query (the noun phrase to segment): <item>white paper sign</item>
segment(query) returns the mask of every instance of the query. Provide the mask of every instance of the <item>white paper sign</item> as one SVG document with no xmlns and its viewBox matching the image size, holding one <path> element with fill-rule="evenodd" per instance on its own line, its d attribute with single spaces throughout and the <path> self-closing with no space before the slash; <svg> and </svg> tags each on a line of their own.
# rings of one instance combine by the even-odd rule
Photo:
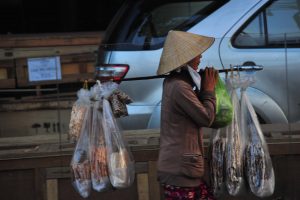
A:
<svg viewBox="0 0 300 200">
<path fill-rule="evenodd" d="M 61 78 L 61 67 L 60 58 L 61 57 L 57 56 L 56 57 L 52 57 L 34 58 L 30 58 L 27 60 L 28 66 L 29 81 L 37 81 L 56 80 L 60 80 Z"/>
</svg>

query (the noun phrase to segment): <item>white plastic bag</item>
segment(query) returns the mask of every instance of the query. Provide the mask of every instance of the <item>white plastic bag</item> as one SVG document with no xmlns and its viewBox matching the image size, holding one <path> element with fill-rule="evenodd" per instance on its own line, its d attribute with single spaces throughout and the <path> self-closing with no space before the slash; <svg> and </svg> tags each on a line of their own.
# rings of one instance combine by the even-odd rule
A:
<svg viewBox="0 0 300 200">
<path fill-rule="evenodd" d="M 134 161 L 130 151 L 125 144 L 125 142 L 122 133 L 119 128 L 110 107 L 109 101 L 103 98 L 103 121 L 102 119 L 107 148 L 108 158 L 109 175 L 111 183 L 115 188 L 125 188 L 130 186 L 134 181 L 135 174 Z"/>
<path fill-rule="evenodd" d="M 91 111 L 89 108 L 85 113 L 84 119 L 80 135 L 74 151 L 71 163 L 72 184 L 75 189 L 82 197 L 86 198 L 90 195 L 91 191 L 91 181 L 90 172 L 91 168 L 89 154 L 89 135 L 91 128 Z"/>
</svg>

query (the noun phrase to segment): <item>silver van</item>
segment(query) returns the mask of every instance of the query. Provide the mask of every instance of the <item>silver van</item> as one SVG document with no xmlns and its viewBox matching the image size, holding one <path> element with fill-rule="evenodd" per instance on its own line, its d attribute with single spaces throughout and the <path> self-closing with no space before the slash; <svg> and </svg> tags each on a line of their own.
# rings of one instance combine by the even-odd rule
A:
<svg viewBox="0 0 300 200">
<path fill-rule="evenodd" d="M 157 69 L 165 38 L 169 30 L 180 30 L 215 37 L 216 41 L 211 48 L 204 53 L 201 61 L 200 68 L 210 65 L 220 69 L 227 68 L 231 65 L 240 65 L 263 66 L 264 70 L 256 73 L 256 82 L 247 90 L 261 123 L 288 123 L 300 122 L 300 93 L 297 89 L 300 85 L 300 0 L 191 0 L 187 1 L 183 0 L 129 0 L 124 3 L 107 29 L 106 37 L 99 49 L 97 69 L 100 77 L 116 79 L 156 75 Z M 128 105 L 129 116 L 119 119 L 123 129 L 133 129 L 158 128 L 160 123 L 160 108 L 162 89 L 162 79 L 151 79 L 149 80 L 127 81 L 121 82 L 120 87 L 125 92 L 133 99 L 134 103 Z"/>
</svg>

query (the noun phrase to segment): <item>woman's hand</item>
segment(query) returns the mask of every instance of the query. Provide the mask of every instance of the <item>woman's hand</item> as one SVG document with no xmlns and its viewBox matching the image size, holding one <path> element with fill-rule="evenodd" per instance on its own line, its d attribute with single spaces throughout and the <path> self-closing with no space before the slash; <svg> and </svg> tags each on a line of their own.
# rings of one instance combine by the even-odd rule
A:
<svg viewBox="0 0 300 200">
<path fill-rule="evenodd" d="M 201 89 L 204 91 L 208 91 L 213 92 L 215 88 L 216 82 L 217 84 L 218 74 L 218 70 L 216 70 L 212 67 L 206 67 L 205 70 L 200 73 L 201 75 Z"/>
</svg>

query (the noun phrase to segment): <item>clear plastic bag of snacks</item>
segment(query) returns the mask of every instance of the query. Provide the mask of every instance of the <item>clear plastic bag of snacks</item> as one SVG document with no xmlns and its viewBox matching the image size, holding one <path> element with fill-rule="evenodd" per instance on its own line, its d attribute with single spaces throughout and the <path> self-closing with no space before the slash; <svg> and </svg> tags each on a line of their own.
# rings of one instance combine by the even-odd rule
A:
<svg viewBox="0 0 300 200">
<path fill-rule="evenodd" d="M 85 115 L 90 106 L 90 91 L 87 89 L 82 88 L 77 92 L 77 96 L 78 98 L 74 104 L 73 103 L 71 114 L 69 126 L 69 137 L 72 142 L 76 142 L 79 138 L 84 122 L 85 118 Z"/>
<path fill-rule="evenodd" d="M 93 112 L 92 119 L 92 126 L 89 143 L 90 156 L 91 168 L 91 175 L 92 185 L 93 189 L 99 192 L 104 191 L 105 191 L 111 188 L 108 171 L 107 153 L 104 135 L 104 131 L 102 125 L 102 118 L 103 120 L 101 109 L 102 111 L 102 101 L 95 101 L 93 105 L 93 109 L 92 112 Z"/>
<path fill-rule="evenodd" d="M 89 155 L 89 135 L 91 128 L 91 109 L 89 108 L 85 113 L 84 119 L 80 135 L 75 148 L 71 162 L 71 164 L 72 184 L 75 189 L 82 197 L 86 198 L 90 195 L 91 191 L 91 165 Z"/>
<path fill-rule="evenodd" d="M 108 159 L 109 175 L 111 183 L 115 188 L 125 188 L 130 186 L 134 182 L 135 172 L 134 162 L 133 157 L 128 147 L 125 143 L 122 133 L 118 126 L 113 114 L 108 100 L 103 99 L 103 121 L 102 119 L 107 149 Z"/>
</svg>

